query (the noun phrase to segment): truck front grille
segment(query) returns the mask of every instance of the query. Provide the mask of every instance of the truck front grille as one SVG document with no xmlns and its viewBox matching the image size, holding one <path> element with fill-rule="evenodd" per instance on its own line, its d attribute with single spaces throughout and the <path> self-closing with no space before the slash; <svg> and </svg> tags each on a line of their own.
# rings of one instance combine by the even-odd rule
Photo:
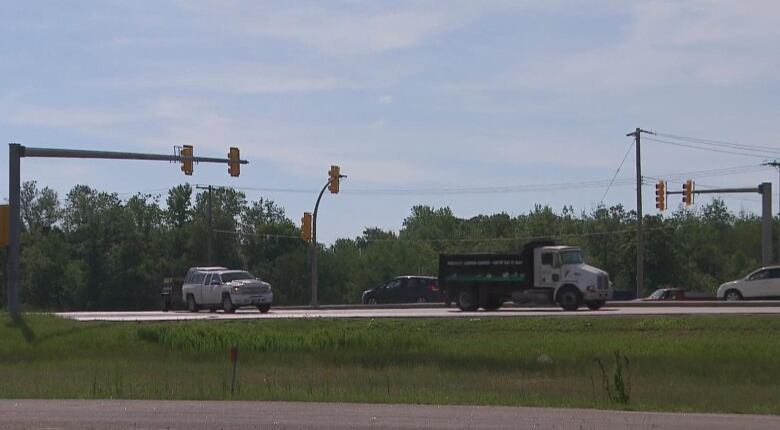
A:
<svg viewBox="0 0 780 430">
<path fill-rule="evenodd" d="M 240 293 L 243 294 L 251 295 L 256 294 L 261 294 L 268 293 L 271 289 L 267 286 L 244 286 L 240 287 Z"/>
</svg>

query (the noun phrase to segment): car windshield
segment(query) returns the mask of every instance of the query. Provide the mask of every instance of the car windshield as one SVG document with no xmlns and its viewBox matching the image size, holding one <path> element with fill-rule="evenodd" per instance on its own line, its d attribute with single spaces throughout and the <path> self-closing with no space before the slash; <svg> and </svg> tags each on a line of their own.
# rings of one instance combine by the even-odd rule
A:
<svg viewBox="0 0 780 430">
<path fill-rule="evenodd" d="M 237 280 L 241 280 L 256 279 L 251 273 L 244 271 L 239 272 L 231 272 L 222 274 L 222 279 L 225 283 Z"/>
<path fill-rule="evenodd" d="M 574 251 L 565 251 L 561 253 L 562 263 L 565 264 L 579 264 L 583 263 L 582 253 L 578 250 Z"/>
<path fill-rule="evenodd" d="M 664 290 L 659 290 L 661 289 L 657 290 L 647 298 L 651 299 L 658 299 L 662 298 L 664 294 Z"/>
</svg>

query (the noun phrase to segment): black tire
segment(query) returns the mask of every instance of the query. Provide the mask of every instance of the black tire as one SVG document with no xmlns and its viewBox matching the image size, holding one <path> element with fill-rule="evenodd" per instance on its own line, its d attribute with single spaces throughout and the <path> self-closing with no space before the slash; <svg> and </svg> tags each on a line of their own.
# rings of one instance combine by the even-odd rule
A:
<svg viewBox="0 0 780 430">
<path fill-rule="evenodd" d="M 586 303 L 586 306 L 591 310 L 599 310 L 605 303 L 605 301 L 591 301 Z"/>
<path fill-rule="evenodd" d="M 575 311 L 581 306 L 582 302 L 582 295 L 575 287 L 567 286 L 560 289 L 557 295 L 557 302 L 564 310 L 569 311 Z"/>
<path fill-rule="evenodd" d="M 193 295 L 188 295 L 187 298 L 187 308 L 189 312 L 198 312 L 199 308 L 195 300 Z"/>
<path fill-rule="evenodd" d="M 161 302 L 161 311 L 164 312 L 168 312 L 170 308 L 170 304 L 167 296 L 163 296 Z"/>
<path fill-rule="evenodd" d="M 738 301 L 743 300 L 743 296 L 742 295 L 738 290 L 734 289 L 730 289 L 725 292 L 724 296 L 724 300 L 727 301 Z"/>
<path fill-rule="evenodd" d="M 429 301 L 424 297 L 419 297 L 416 299 L 416 303 L 426 303 Z"/>
<path fill-rule="evenodd" d="M 472 312 L 477 311 L 479 307 L 478 298 L 477 292 L 475 288 L 464 288 L 459 291 L 457 295 L 457 304 L 460 310 L 467 312 Z"/>
<path fill-rule="evenodd" d="M 367 300 L 366 304 L 371 305 L 376 305 L 377 303 L 377 302 L 376 298 L 372 297 Z"/>
<path fill-rule="evenodd" d="M 265 304 L 263 305 L 259 305 L 257 306 L 258 310 L 262 313 L 267 313 L 270 311 L 271 307 L 271 305 L 269 304 Z"/>
<path fill-rule="evenodd" d="M 483 307 L 486 311 L 494 311 L 499 309 L 503 304 L 503 300 L 499 297 L 493 296 L 488 296 L 487 301 Z"/>
<path fill-rule="evenodd" d="M 224 312 L 227 313 L 234 313 L 236 309 L 231 300 L 230 295 L 226 294 L 223 296 L 222 303 L 222 307 Z"/>
</svg>

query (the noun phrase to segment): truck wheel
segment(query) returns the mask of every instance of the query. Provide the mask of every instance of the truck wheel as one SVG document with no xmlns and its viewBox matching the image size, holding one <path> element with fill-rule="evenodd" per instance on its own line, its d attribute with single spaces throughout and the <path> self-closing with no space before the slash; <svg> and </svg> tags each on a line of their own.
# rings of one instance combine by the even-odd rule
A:
<svg viewBox="0 0 780 430">
<path fill-rule="evenodd" d="M 487 311 L 494 311 L 500 308 L 503 304 L 503 300 L 499 297 L 493 296 L 489 296 L 487 299 L 487 303 L 482 307 Z"/>
<path fill-rule="evenodd" d="M 272 305 L 266 304 L 263 305 L 259 305 L 257 306 L 258 310 L 262 313 L 268 313 Z"/>
<path fill-rule="evenodd" d="M 232 302 L 231 297 L 227 294 L 223 296 L 222 304 L 223 310 L 226 313 L 234 313 L 236 309 Z"/>
<path fill-rule="evenodd" d="M 570 287 L 563 287 L 558 293 L 557 301 L 562 308 L 567 311 L 576 311 L 580 306 L 582 302 L 582 297 L 579 291 L 574 287 L 568 286 Z"/>
<path fill-rule="evenodd" d="M 592 302 L 587 302 L 586 305 L 590 310 L 599 310 L 605 303 L 605 301 L 590 301 Z"/>
<path fill-rule="evenodd" d="M 463 311 L 472 312 L 478 310 L 479 304 L 478 305 L 477 294 L 476 289 L 472 288 L 464 288 L 459 291 L 457 297 L 457 304 L 460 310 Z"/>
<path fill-rule="evenodd" d="M 197 312 L 198 310 L 198 306 L 195 301 L 194 296 L 188 294 L 187 299 L 187 307 L 189 312 Z"/>
</svg>

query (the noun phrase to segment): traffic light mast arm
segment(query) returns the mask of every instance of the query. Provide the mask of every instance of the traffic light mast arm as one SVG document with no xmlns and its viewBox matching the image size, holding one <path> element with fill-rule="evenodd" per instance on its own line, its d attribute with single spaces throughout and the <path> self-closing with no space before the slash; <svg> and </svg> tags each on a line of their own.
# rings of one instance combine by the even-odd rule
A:
<svg viewBox="0 0 780 430">
<path fill-rule="evenodd" d="M 312 216 L 312 239 L 311 243 L 316 246 L 316 230 L 318 209 L 321 199 L 325 191 L 327 190 L 334 178 L 330 178 L 327 182 L 323 187 L 317 198 Z"/>
</svg>

